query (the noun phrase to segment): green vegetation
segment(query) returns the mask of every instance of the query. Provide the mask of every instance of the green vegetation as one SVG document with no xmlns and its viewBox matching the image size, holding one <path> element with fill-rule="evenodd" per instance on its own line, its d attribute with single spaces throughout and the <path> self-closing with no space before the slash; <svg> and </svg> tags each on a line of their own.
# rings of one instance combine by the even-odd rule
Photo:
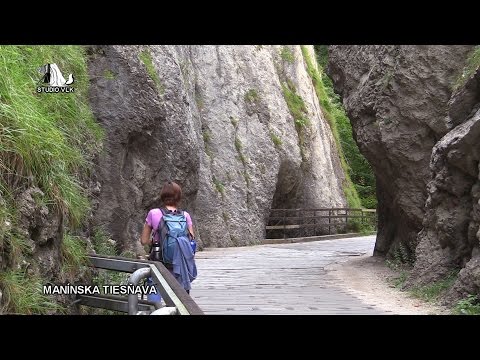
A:
<svg viewBox="0 0 480 360">
<path fill-rule="evenodd" d="M 466 298 L 459 301 L 458 302 L 453 310 L 453 313 L 459 315 L 480 315 L 480 300 L 478 296 L 479 295 L 475 295 L 469 294 Z"/>
<path fill-rule="evenodd" d="M 28 275 L 21 271 L 11 269 L 0 273 L 0 283 L 3 294 L 3 305 L 2 312 L 20 314 L 37 314 L 64 313 L 65 309 L 53 300 L 51 296 L 43 294 L 43 285 L 47 283 L 45 280 L 37 276 Z"/>
<path fill-rule="evenodd" d="M 228 212 L 227 214 L 224 210 L 222 213 L 223 218 L 225 223 L 228 223 L 229 217 Z"/>
<path fill-rule="evenodd" d="M 180 63 L 180 68 L 182 75 L 184 81 L 187 86 L 188 83 L 190 72 L 189 64 L 188 60 L 185 60 Z"/>
<path fill-rule="evenodd" d="M 28 254 L 31 250 L 27 243 L 27 241 L 24 236 L 20 235 L 17 231 L 11 230 L 6 232 L 3 239 L 4 247 L 4 253 L 7 257 L 12 267 L 16 267 L 22 260 L 24 255 Z"/>
<path fill-rule="evenodd" d="M 81 238 L 69 234 L 65 234 L 63 240 L 61 247 L 62 257 L 62 273 L 73 276 L 79 271 L 80 267 L 85 265 L 86 261 L 87 253 L 85 244 L 82 242 Z"/>
<path fill-rule="evenodd" d="M 165 90 L 157 73 L 153 64 L 153 60 L 150 51 L 146 50 L 145 50 L 141 52 L 140 51 L 139 58 L 145 66 L 147 72 L 150 77 L 154 82 L 157 88 L 157 89 L 161 95 L 163 94 Z"/>
<path fill-rule="evenodd" d="M 137 257 L 135 253 L 131 250 L 125 250 L 121 252 L 120 256 L 123 257 L 134 259 L 138 258 Z"/>
<path fill-rule="evenodd" d="M 246 158 L 243 153 L 240 152 L 239 154 L 239 158 L 243 165 L 246 166 L 247 159 Z"/>
<path fill-rule="evenodd" d="M 304 102 L 300 95 L 296 94 L 296 89 L 293 83 L 288 79 L 283 85 L 282 83 L 283 94 L 286 101 L 288 107 L 294 119 L 295 125 L 298 130 L 305 126 L 310 124 L 310 120 L 308 118 L 308 111 Z"/>
<path fill-rule="evenodd" d="M 281 48 L 280 55 L 282 59 L 283 60 L 291 64 L 293 64 L 295 60 L 294 54 L 293 53 L 291 49 L 287 46 L 284 46 Z"/>
<path fill-rule="evenodd" d="M 301 153 L 302 161 L 305 161 L 305 142 L 303 128 L 310 124 L 310 121 L 308 117 L 308 111 L 304 102 L 300 95 L 296 94 L 296 89 L 293 83 L 288 79 L 282 86 L 283 94 L 288 108 L 294 119 L 295 127 L 298 135 L 300 151 Z"/>
<path fill-rule="evenodd" d="M 397 288 L 401 289 L 404 285 L 407 278 L 412 268 L 413 267 L 409 264 L 402 263 L 398 258 L 399 257 L 394 257 L 391 259 L 386 259 L 385 264 L 392 270 L 394 271 L 399 275 L 391 280 L 391 281 L 393 285 Z"/>
<path fill-rule="evenodd" d="M 204 107 L 204 101 L 202 96 L 199 91 L 195 92 L 195 101 L 199 110 L 202 110 Z"/>
<path fill-rule="evenodd" d="M 104 71 L 104 78 L 108 80 L 114 80 L 116 76 L 115 75 L 111 70 L 108 69 Z"/>
<path fill-rule="evenodd" d="M 94 228 L 94 233 L 92 237 L 92 242 L 95 252 L 98 254 L 113 256 L 117 256 L 118 253 L 115 247 L 115 243 L 111 239 L 109 234 L 101 227 Z M 113 285 L 126 284 L 130 274 L 109 270 L 98 270 L 92 280 L 92 284 L 98 285 L 103 294 L 103 285 Z M 114 311 L 103 309 L 95 309 L 92 314 L 107 315 L 118 315 L 119 313 Z M 119 255 L 124 257 L 135 258 L 135 254 L 130 251 L 124 251 Z"/>
<path fill-rule="evenodd" d="M 366 223 L 362 224 L 361 221 L 357 221 L 354 223 L 357 223 L 359 228 L 359 232 L 364 235 L 370 235 L 375 233 L 376 231 L 375 224 L 371 223 Z"/>
<path fill-rule="evenodd" d="M 214 178 L 213 181 L 213 183 L 216 189 L 222 196 L 222 199 L 225 193 L 225 188 L 223 183 L 218 180 L 219 179 Z"/>
<path fill-rule="evenodd" d="M 476 46 L 472 51 L 466 60 L 466 64 L 462 72 L 461 76 L 457 79 L 453 85 L 453 89 L 454 91 L 458 89 L 463 86 L 466 82 L 477 70 L 480 66 L 480 46 Z"/>
<path fill-rule="evenodd" d="M 88 80 L 84 52 L 80 46 L 0 46 L 0 196 L 11 200 L 10 192 L 29 179 L 45 193 L 45 201 L 66 214 L 69 225 L 75 226 L 80 224 L 89 206 L 87 199 L 74 174 L 88 172 L 90 168 L 86 155 L 91 153 L 102 136 L 101 129 L 95 122 L 88 106 L 87 96 Z M 56 63 L 64 73 L 73 73 L 75 77 L 75 92 L 67 94 L 47 93 L 36 93 L 35 89 L 40 77 L 37 68 L 46 63 Z M 14 216 L 15 210 L 7 212 Z"/>
<path fill-rule="evenodd" d="M 205 150 L 206 155 L 210 158 L 211 161 L 213 158 L 213 154 L 211 150 L 208 145 L 206 145 Z"/>
<path fill-rule="evenodd" d="M 232 125 L 236 128 L 238 124 L 238 120 L 235 118 L 231 116 L 230 115 L 230 120 Z"/>
<path fill-rule="evenodd" d="M 206 144 L 207 143 L 211 140 L 211 132 L 209 130 L 205 130 L 203 133 L 203 140 Z"/>
<path fill-rule="evenodd" d="M 94 228 L 94 234 L 92 238 L 92 241 L 94 249 L 97 254 L 107 255 L 110 256 L 114 256 L 118 255 L 113 241 L 111 241 L 108 233 L 101 227 Z"/>
<path fill-rule="evenodd" d="M 402 270 L 399 275 L 398 277 L 393 280 L 393 285 L 398 289 L 404 288 L 403 287 L 404 285 L 409 273 L 405 270 Z"/>
<path fill-rule="evenodd" d="M 317 62 L 321 69 L 325 69 L 327 65 L 328 61 L 328 49 L 326 45 L 315 45 L 314 48 L 317 59 Z"/>
<path fill-rule="evenodd" d="M 283 142 L 282 141 L 275 133 L 271 132 L 270 133 L 270 137 L 272 141 L 276 147 L 280 147 L 281 146 Z"/>
<path fill-rule="evenodd" d="M 450 271 L 443 279 L 429 284 L 425 286 L 418 286 L 407 290 L 411 296 L 422 300 L 428 302 L 436 303 L 454 284 L 458 276 L 459 270 L 455 269 Z M 397 249 L 392 259 L 386 260 L 386 265 L 391 269 L 397 273 L 397 276 L 390 280 L 391 284 L 398 289 L 402 289 L 413 267 L 412 256 L 408 255 L 406 250 Z M 480 315 L 480 302 L 477 295 L 469 295 L 464 299 L 460 300 L 452 310 L 452 314 L 463 315 Z"/>
<path fill-rule="evenodd" d="M 241 153 L 242 148 L 242 144 L 240 138 L 239 140 L 238 136 L 235 136 L 235 147 L 238 153 Z"/>
<path fill-rule="evenodd" d="M 257 91 L 254 89 L 250 89 L 245 93 L 244 100 L 248 103 L 253 103 L 258 101 L 259 100 L 259 96 Z"/>
<path fill-rule="evenodd" d="M 414 254 L 408 250 L 407 245 L 406 247 L 403 243 L 399 243 L 397 247 L 393 252 L 393 261 L 397 264 L 406 264 L 412 267 L 414 266 L 415 260 Z"/>
<path fill-rule="evenodd" d="M 434 302 L 452 286 L 456 279 L 458 275 L 458 271 L 454 270 L 456 271 L 452 271 L 443 279 L 428 285 L 419 287 L 416 287 L 411 290 L 412 295 L 425 301 L 430 302 Z"/>
<path fill-rule="evenodd" d="M 240 139 L 236 134 L 235 136 L 235 140 L 234 142 L 236 151 L 237 151 L 239 158 L 244 168 L 242 173 L 246 183 L 247 187 L 251 186 L 250 185 L 250 176 L 248 175 L 247 168 L 247 158 L 242 151 L 243 147 L 243 145 Z"/>
<path fill-rule="evenodd" d="M 236 135 L 235 138 L 235 147 L 239 155 L 239 158 L 245 168 L 246 164 L 246 160 L 247 161 L 245 156 L 244 155 L 242 151 L 242 144 L 240 140 Z"/>
<path fill-rule="evenodd" d="M 211 159 L 213 158 L 213 154 L 210 148 L 211 135 L 212 135 L 210 131 L 207 129 L 205 130 L 204 130 L 202 135 L 204 143 L 205 148 L 205 152 Z"/>
<path fill-rule="evenodd" d="M 32 251 L 26 238 L 17 232 L 18 212 L 13 194 L 15 190 L 35 186 L 43 192 L 31 194 L 37 206 L 46 206 L 52 212 L 60 212 L 64 214 L 66 233 L 81 226 L 90 204 L 78 179 L 88 176 L 91 168 L 91 158 L 98 148 L 104 134 L 94 119 L 88 104 L 88 78 L 84 48 L 80 46 L 0 46 L 0 223 L 0 253 L 11 268 L 0 275 L 0 286 L 4 294 L 3 303 L 4 311 L 19 313 L 42 313 L 61 312 L 65 310 L 41 292 L 44 280 L 35 275 L 25 273 L 21 260 Z M 37 68 L 48 63 L 56 63 L 64 75 L 74 74 L 73 93 L 41 93 L 36 91 L 42 77 Z M 84 251 L 79 240 L 67 234 L 62 245 L 63 270 L 67 271 L 81 265 Z"/>
<path fill-rule="evenodd" d="M 247 171 L 247 169 L 244 169 L 243 174 L 244 179 L 246 183 L 247 187 L 250 187 L 251 179 Z"/>
<path fill-rule="evenodd" d="M 352 128 L 344 109 L 339 96 L 333 91 L 333 84 L 329 77 L 325 74 L 324 69 L 328 60 L 328 54 L 326 46 L 320 45 L 315 47 L 319 69 L 317 70 L 305 47 L 302 45 L 302 52 L 307 65 L 307 70 L 311 78 L 323 111 L 332 131 L 340 157 L 340 161 L 346 176 L 343 186 L 349 207 L 356 208 L 364 207 L 367 208 L 376 208 L 377 203 L 376 196 L 376 187 L 374 174 L 369 164 L 360 152 L 356 143 L 353 137 Z"/>
</svg>

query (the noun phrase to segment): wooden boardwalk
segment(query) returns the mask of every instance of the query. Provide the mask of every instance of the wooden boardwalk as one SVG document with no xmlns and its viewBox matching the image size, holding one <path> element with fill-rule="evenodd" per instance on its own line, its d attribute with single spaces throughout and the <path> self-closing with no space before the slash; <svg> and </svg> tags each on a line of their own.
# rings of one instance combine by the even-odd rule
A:
<svg viewBox="0 0 480 360">
<path fill-rule="evenodd" d="M 309 314 L 385 314 L 371 304 L 365 304 L 359 299 L 339 288 L 324 269 L 326 265 L 347 260 L 351 256 L 372 254 L 375 240 L 374 235 L 347 239 L 328 240 L 304 243 L 257 245 L 249 247 L 210 249 L 197 253 L 196 258 L 199 276 L 192 284 L 191 296 L 206 314 Z"/>
</svg>

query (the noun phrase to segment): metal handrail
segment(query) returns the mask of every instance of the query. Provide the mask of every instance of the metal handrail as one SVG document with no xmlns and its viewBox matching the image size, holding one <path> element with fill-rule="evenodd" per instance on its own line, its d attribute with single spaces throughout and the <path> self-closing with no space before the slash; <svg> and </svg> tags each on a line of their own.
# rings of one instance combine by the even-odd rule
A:
<svg viewBox="0 0 480 360">
<path fill-rule="evenodd" d="M 177 315 L 203 315 L 203 312 L 170 272 L 164 265 L 158 262 L 120 257 L 99 255 L 92 255 L 87 256 L 89 266 L 101 269 L 117 271 L 121 272 L 134 273 L 140 269 L 145 269 L 138 273 L 134 278 L 130 278 L 129 283 L 138 283 L 141 278 L 150 277 L 164 300 L 167 307 L 175 307 Z M 95 298 L 79 296 L 81 303 L 91 306 L 108 308 L 110 296 L 96 296 Z M 137 295 L 129 295 L 128 302 L 128 314 L 137 313 L 138 299 Z M 116 306 L 117 311 L 122 311 L 123 307 Z M 152 307 L 157 304 L 151 303 Z M 141 301 L 144 304 L 149 302 Z"/>
<path fill-rule="evenodd" d="M 142 280 L 148 278 L 151 274 L 151 267 L 146 267 L 137 270 L 129 277 L 128 284 L 136 286 Z M 138 311 L 138 294 L 128 294 L 128 315 L 136 315 Z"/>
</svg>

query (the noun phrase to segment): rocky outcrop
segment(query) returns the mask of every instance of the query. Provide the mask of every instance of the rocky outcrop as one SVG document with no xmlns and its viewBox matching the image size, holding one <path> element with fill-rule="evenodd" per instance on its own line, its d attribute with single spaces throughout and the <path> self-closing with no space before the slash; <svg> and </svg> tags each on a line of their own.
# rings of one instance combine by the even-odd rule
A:
<svg viewBox="0 0 480 360">
<path fill-rule="evenodd" d="M 50 209 L 42 201 L 44 194 L 39 188 L 31 187 L 20 193 L 16 198 L 16 206 L 19 214 L 18 223 L 15 228 L 15 233 L 10 235 L 18 239 L 10 241 L 11 244 L 5 251 L 10 254 L 4 258 L 16 262 L 4 264 L 10 268 L 20 268 L 26 270 L 28 274 L 35 275 L 39 274 L 49 279 L 56 278 L 60 275 L 60 265 L 62 257 L 61 248 L 63 233 L 63 215 Z M 22 257 L 22 253 L 29 255 Z"/>
<path fill-rule="evenodd" d="M 478 72 L 459 89 L 453 92 L 455 82 L 461 75 L 472 46 L 363 46 L 347 47 L 335 46 L 330 48 L 329 71 L 337 89 L 341 92 L 361 150 L 373 166 L 377 178 L 380 228 L 374 253 L 393 255 L 401 244 L 405 244 L 409 254 L 405 260 L 415 260 L 413 270 L 407 282 L 408 287 L 430 284 L 460 271 L 456 282 L 446 295 L 445 302 L 451 303 L 469 294 L 480 293 L 479 211 L 480 187 L 479 177 L 480 97 Z"/>
<path fill-rule="evenodd" d="M 416 252 L 416 261 L 408 286 L 423 285 L 440 280 L 451 273 L 460 270 L 458 278 L 444 300 L 451 303 L 470 294 L 480 293 L 480 175 L 479 169 L 480 155 L 480 86 L 480 71 L 468 81 L 464 88 L 453 96 L 450 105 L 449 117 L 452 124 L 459 124 L 439 141 L 433 149 L 430 166 L 432 178 L 427 187 L 428 193 L 423 228 L 418 237 L 419 243 Z"/>
<path fill-rule="evenodd" d="M 422 228 L 425 202 L 427 198 L 427 183 L 431 179 L 429 164 L 434 144 L 454 126 L 447 118 L 449 101 L 454 83 L 462 71 L 470 46 L 330 46 L 328 72 L 334 83 L 335 88 L 343 97 L 344 105 L 351 120 L 355 137 L 361 151 L 373 167 L 377 182 L 379 229 L 375 250 L 376 254 L 392 253 L 403 243 L 409 257 L 413 257 L 417 243 L 417 234 Z"/>
<path fill-rule="evenodd" d="M 343 176 L 331 131 L 323 116 L 299 46 L 284 47 L 278 46 L 105 46 L 91 48 L 89 66 L 91 80 L 90 99 L 94 114 L 105 130 L 104 152 L 97 159 L 96 179 L 100 188 L 94 218 L 96 225 L 103 225 L 126 249 L 135 247 L 148 209 L 158 206 L 161 186 L 168 178 L 177 181 L 184 190 L 183 208 L 192 213 L 202 246 L 232 246 L 258 243 L 264 236 L 266 219 L 271 207 L 310 207 L 343 206 L 347 204 L 342 190 Z M 286 88 L 300 97 L 303 101 L 308 124 L 296 127 L 284 94 Z"/>
</svg>

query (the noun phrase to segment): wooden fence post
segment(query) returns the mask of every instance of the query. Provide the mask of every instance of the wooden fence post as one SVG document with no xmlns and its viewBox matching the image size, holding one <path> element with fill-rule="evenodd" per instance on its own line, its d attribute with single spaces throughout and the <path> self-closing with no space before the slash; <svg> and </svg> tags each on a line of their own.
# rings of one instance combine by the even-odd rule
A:
<svg viewBox="0 0 480 360">
<path fill-rule="evenodd" d="M 346 209 L 345 210 L 345 215 L 346 221 L 345 219 L 346 223 L 346 227 L 345 229 L 347 233 L 348 231 L 348 211 L 350 210 Z"/>
<path fill-rule="evenodd" d="M 329 227 L 329 236 L 331 233 L 331 217 L 332 211 L 333 210 L 329 209 L 328 221 Z"/>
</svg>

